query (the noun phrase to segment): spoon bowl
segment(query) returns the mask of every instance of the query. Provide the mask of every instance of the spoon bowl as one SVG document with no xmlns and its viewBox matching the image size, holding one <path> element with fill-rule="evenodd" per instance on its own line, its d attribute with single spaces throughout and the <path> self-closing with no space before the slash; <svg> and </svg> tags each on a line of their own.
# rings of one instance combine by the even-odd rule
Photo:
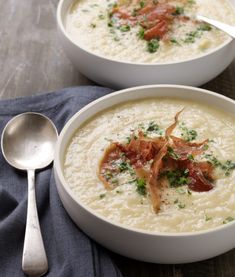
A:
<svg viewBox="0 0 235 277">
<path fill-rule="evenodd" d="M 48 264 L 44 246 L 40 229 L 36 204 L 35 185 L 35 169 L 41 169 L 49 165 L 54 160 L 54 150 L 56 142 L 58 136 L 56 128 L 50 119 L 43 115 L 38 113 L 29 112 L 18 115 L 8 122 L 3 131 L 1 141 L 2 152 L 7 162 L 14 167 L 21 170 L 26 170 L 28 175 L 28 197 L 27 218 L 25 235 L 22 264 L 22 269 L 27 276 L 41 276 L 47 272 L 48 268 Z"/>
</svg>

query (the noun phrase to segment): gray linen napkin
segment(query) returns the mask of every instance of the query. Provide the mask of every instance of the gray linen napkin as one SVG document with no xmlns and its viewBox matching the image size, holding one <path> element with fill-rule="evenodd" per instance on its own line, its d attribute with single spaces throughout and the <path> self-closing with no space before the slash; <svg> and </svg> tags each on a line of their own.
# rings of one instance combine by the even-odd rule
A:
<svg viewBox="0 0 235 277">
<path fill-rule="evenodd" d="M 86 236 L 71 220 L 64 209 L 58 195 L 51 167 L 36 174 L 36 189 L 37 203 L 41 228 L 49 264 L 49 271 L 45 276 L 62 277 L 71 277 L 75 276 L 82 277 L 91 277 L 95 276 L 110 277 L 121 276 L 120 272 L 113 263 L 106 251 L 101 246 L 97 245 Z M 27 199 L 27 181 L 26 174 L 18 171 L 9 166 L 4 159 L 1 152 L 0 157 L 0 277 L 7 277 L 24 276 L 21 270 L 21 263 L 26 219 Z M 51 118 L 60 131 L 69 118 L 82 107 L 93 100 L 110 92 L 110 89 L 98 87 L 77 87 L 37 96 L 0 101 L 0 133 L 8 121 L 15 115 L 28 111 L 40 112 Z"/>
</svg>

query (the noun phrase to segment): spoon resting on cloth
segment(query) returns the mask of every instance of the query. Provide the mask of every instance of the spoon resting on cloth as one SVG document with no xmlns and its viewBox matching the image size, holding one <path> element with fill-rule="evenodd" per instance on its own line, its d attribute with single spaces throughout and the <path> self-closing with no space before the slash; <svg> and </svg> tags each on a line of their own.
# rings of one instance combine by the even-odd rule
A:
<svg viewBox="0 0 235 277">
<path fill-rule="evenodd" d="M 54 160 L 54 150 L 58 135 L 56 128 L 50 119 L 41 114 L 37 113 L 27 112 L 19 115 L 10 120 L 4 128 L 1 139 L 1 146 L 3 155 L 8 163 L 17 169 L 26 170 L 28 177 L 28 193 L 27 218 L 23 252 L 22 267 L 24 273 L 28 276 L 41 276 L 48 271 L 48 264 L 40 228 L 36 204 L 35 185 L 35 169 L 41 169 L 49 165 Z"/>
<path fill-rule="evenodd" d="M 229 25 L 213 19 L 200 15 L 197 15 L 196 18 L 198 20 L 203 21 L 210 24 L 210 25 L 214 26 L 219 29 L 223 31 L 232 37 L 235 38 L 235 26 Z"/>
</svg>

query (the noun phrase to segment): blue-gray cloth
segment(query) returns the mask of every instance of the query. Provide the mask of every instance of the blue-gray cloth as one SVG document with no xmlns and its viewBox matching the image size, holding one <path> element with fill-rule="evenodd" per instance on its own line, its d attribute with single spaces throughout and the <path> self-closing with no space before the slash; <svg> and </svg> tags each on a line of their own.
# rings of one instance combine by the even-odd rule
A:
<svg viewBox="0 0 235 277">
<path fill-rule="evenodd" d="M 72 221 L 64 209 L 58 195 L 51 167 L 36 174 L 36 190 L 37 204 L 42 234 L 49 264 L 49 271 L 45 276 L 56 277 L 91 277 L 95 276 L 99 277 L 110 277 L 121 276 L 119 271 L 109 256 L 107 251 L 88 238 Z M 21 265 L 26 218 L 27 202 L 27 180 L 26 173 L 19 172 L 7 164 L 1 153 L 0 160 L 0 277 L 7 277 L 24 276 L 21 269 Z M 76 87 L 37 96 L 0 101 L 0 133 L 8 121 L 14 116 L 23 112 L 32 111 L 42 113 L 49 117 L 55 124 L 59 131 L 61 130 L 70 117 L 82 107 L 93 100 L 110 92 L 110 89 L 98 87 Z"/>
</svg>

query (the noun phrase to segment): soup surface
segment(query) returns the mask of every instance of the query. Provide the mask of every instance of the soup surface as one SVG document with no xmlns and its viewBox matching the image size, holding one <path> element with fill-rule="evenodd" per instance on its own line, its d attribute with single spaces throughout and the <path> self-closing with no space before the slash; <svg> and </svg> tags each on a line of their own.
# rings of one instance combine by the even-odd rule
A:
<svg viewBox="0 0 235 277">
<path fill-rule="evenodd" d="M 195 20 L 195 14 L 201 14 L 216 19 L 229 24 L 235 25 L 235 13 L 229 1 L 223 0 L 161 0 L 157 1 L 153 0 L 121 0 L 117 1 L 109 0 L 80 0 L 74 2 L 71 6 L 65 19 L 65 30 L 75 43 L 84 48 L 96 54 L 120 61 L 148 63 L 164 63 L 190 59 L 201 55 L 208 52 L 222 44 L 230 38 L 226 34 L 209 25 Z"/>
<path fill-rule="evenodd" d="M 79 128 L 73 136 L 67 148 L 64 163 L 64 176 L 69 186 L 78 200 L 89 207 L 97 214 L 104 216 L 109 220 L 126 226 L 149 231 L 170 232 L 188 232 L 208 229 L 225 224 L 235 219 L 235 127 L 235 118 L 221 111 L 209 108 L 203 104 L 173 99 L 156 98 L 125 103 L 115 106 L 98 114 Z M 212 178 L 207 178 L 206 182 L 212 185 L 209 189 L 196 190 L 192 185 L 193 177 L 190 171 L 172 168 L 161 172 L 158 177 L 163 179 L 159 192 L 161 201 L 159 210 L 154 209 L 146 180 L 136 175 L 137 163 L 132 161 L 126 152 L 113 160 L 111 171 L 101 172 L 101 162 L 113 142 L 123 146 L 128 146 L 132 140 L 137 142 L 140 132 L 147 141 L 158 141 L 165 137 L 166 129 L 170 139 L 177 138 L 184 142 L 187 147 L 193 147 L 194 151 L 187 153 L 187 157 L 183 158 L 184 152 L 174 152 L 169 146 L 164 160 L 170 157 L 174 162 L 186 159 L 189 163 L 198 164 L 207 164 L 212 170 Z M 98 171 L 103 173 L 107 181 L 112 185 L 111 189 L 106 187 Z M 145 169 L 153 164 L 155 159 L 149 158 L 144 165 Z M 169 134 L 169 128 L 175 121 L 175 117 L 178 112 L 178 121 Z"/>
</svg>

